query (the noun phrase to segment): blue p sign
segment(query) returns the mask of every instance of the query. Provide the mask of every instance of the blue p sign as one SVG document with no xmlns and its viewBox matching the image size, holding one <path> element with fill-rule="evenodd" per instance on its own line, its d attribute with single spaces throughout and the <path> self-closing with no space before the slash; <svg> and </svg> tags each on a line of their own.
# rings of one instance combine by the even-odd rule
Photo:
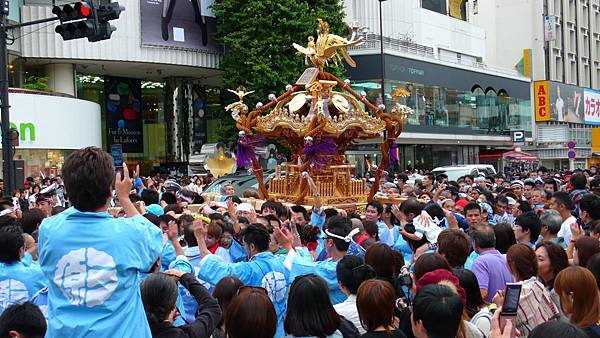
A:
<svg viewBox="0 0 600 338">
<path fill-rule="evenodd" d="M 525 134 L 523 130 L 512 131 L 512 141 L 515 143 L 520 144 L 524 144 L 525 140 Z"/>
</svg>

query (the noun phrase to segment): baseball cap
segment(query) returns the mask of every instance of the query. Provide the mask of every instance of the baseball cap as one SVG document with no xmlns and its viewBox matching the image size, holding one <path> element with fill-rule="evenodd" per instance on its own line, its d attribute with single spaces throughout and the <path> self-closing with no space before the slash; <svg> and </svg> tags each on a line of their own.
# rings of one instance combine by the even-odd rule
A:
<svg viewBox="0 0 600 338">
<path fill-rule="evenodd" d="M 146 207 L 146 211 L 159 217 L 163 215 L 164 215 L 164 211 L 162 207 L 160 205 L 156 204 L 151 204 Z"/>
</svg>

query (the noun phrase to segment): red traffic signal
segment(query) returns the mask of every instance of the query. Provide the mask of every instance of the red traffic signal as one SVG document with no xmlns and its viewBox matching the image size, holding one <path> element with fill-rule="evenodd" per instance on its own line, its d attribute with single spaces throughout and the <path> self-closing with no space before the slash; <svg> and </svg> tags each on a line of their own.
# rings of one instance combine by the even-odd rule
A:
<svg viewBox="0 0 600 338">
<path fill-rule="evenodd" d="M 78 2 L 73 5 L 69 4 L 59 7 L 61 6 L 54 6 L 51 12 L 58 17 L 61 22 L 67 22 L 77 20 L 85 19 L 91 16 L 92 12 L 92 8 L 88 2 Z"/>
<path fill-rule="evenodd" d="M 87 18 L 88 17 L 91 15 L 91 9 L 90 5 L 86 2 L 79 2 L 74 5 L 75 12 L 76 11 L 79 15 L 79 16 Z"/>
</svg>

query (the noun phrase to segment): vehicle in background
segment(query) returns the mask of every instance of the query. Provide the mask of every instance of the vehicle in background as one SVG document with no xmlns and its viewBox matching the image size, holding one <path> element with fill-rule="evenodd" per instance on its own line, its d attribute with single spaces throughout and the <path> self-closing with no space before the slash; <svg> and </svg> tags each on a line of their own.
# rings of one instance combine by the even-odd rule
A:
<svg viewBox="0 0 600 338">
<path fill-rule="evenodd" d="M 473 165 L 467 165 L 445 166 L 435 168 L 432 172 L 436 177 L 441 174 L 446 174 L 449 181 L 457 181 L 461 176 L 470 175 L 474 177 L 481 175 L 488 176 L 492 176 L 496 175 L 496 170 L 492 165 L 484 164 L 477 164 Z"/>
</svg>

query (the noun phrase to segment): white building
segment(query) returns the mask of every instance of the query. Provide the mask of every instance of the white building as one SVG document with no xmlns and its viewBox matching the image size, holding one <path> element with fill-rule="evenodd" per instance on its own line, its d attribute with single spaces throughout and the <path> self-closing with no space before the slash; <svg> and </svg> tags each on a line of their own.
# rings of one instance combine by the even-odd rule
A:
<svg viewBox="0 0 600 338">
<path fill-rule="evenodd" d="M 597 163 L 592 150 L 592 128 L 596 128 L 600 121 L 595 117 L 595 102 L 600 96 L 600 47 L 600 0 L 487 0 L 478 2 L 478 14 L 472 16 L 472 21 L 487 30 L 487 54 L 489 61 L 504 67 L 515 65 L 522 58 L 524 49 L 531 49 L 532 78 L 536 83 L 532 91 L 534 110 L 543 114 L 546 110 L 549 115 L 536 117 L 536 145 L 543 164 L 551 168 L 564 168 L 570 166 L 584 167 Z M 576 159 L 570 163 L 567 158 L 569 150 L 566 145 L 570 141 L 575 141 L 577 145 L 575 149 Z M 547 101 L 548 105 L 538 105 Z"/>
</svg>

